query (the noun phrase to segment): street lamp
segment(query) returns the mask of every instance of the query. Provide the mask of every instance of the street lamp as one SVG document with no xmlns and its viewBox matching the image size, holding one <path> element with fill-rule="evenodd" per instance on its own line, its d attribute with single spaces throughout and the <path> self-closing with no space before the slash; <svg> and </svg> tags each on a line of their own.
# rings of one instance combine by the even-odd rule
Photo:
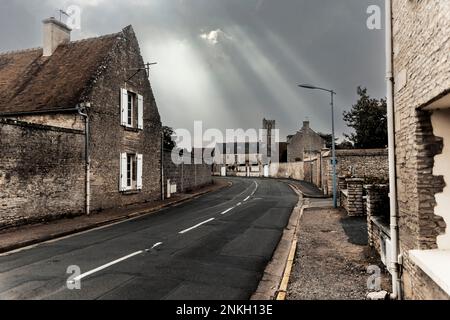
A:
<svg viewBox="0 0 450 320">
<path fill-rule="evenodd" d="M 332 152 L 333 174 L 333 202 L 334 208 L 337 208 L 337 184 L 336 161 L 336 153 L 335 136 L 335 132 L 334 109 L 334 96 L 337 94 L 332 90 L 327 89 L 319 87 L 318 87 L 308 84 L 302 84 L 298 86 L 301 88 L 315 90 L 319 90 L 327 92 L 331 94 L 331 100 L 332 122 Z"/>
</svg>

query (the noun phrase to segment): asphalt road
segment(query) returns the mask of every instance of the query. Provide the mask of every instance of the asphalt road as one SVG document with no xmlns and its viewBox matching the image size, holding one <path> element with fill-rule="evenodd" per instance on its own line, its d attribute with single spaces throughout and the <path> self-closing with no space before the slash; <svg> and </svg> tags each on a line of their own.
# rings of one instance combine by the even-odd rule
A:
<svg viewBox="0 0 450 320">
<path fill-rule="evenodd" d="M 46 243 L 7 255 L 0 255 L 0 299 L 90 299 L 187 300 L 193 299 L 222 300 L 249 299 L 257 287 L 267 264 L 271 258 L 298 198 L 286 183 L 274 180 L 233 178 L 231 187 L 207 195 L 179 206 L 163 210 L 159 213 Z M 81 289 L 68 289 L 68 283 L 71 288 L 80 285 Z M 71 265 L 74 273 L 67 273 Z"/>
</svg>

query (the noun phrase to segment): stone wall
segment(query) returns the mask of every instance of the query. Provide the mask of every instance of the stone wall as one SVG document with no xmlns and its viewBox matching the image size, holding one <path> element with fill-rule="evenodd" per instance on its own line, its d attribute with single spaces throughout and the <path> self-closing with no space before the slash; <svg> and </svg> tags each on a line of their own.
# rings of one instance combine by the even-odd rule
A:
<svg viewBox="0 0 450 320">
<path fill-rule="evenodd" d="M 349 216 L 361 216 L 365 214 L 363 196 L 363 187 L 364 179 L 358 178 L 353 178 L 351 179 L 347 179 L 347 206 L 346 210 Z"/>
<path fill-rule="evenodd" d="M 177 192 L 189 192 L 196 189 L 213 183 L 212 172 L 212 166 L 205 164 L 193 164 L 194 160 L 189 164 L 182 163 L 178 165 L 172 161 L 171 152 L 164 151 L 164 189 L 167 194 L 167 182 L 170 178 L 171 184 L 177 184 Z"/>
<path fill-rule="evenodd" d="M 51 220 L 56 218 L 84 213 L 85 198 L 84 131 L 45 126 L 5 119 L 0 119 L 0 228 L 15 226 L 20 224 Z"/>
<path fill-rule="evenodd" d="M 283 178 L 299 180 L 305 180 L 304 171 L 304 163 L 302 162 L 290 162 L 292 163 L 287 163 L 271 164 L 270 167 L 270 177 L 277 178 Z"/>
<path fill-rule="evenodd" d="M 414 249 L 437 249 L 436 237 L 445 231 L 446 226 L 442 218 L 433 213 L 436 205 L 435 194 L 442 192 L 445 183 L 442 177 L 433 176 L 434 157 L 442 152 L 442 139 L 434 136 L 430 117 L 432 111 L 424 111 L 423 107 L 450 92 L 450 65 L 449 61 L 450 43 L 450 1 L 423 0 L 419 1 L 398 0 L 393 2 L 394 72 L 396 86 L 394 95 L 395 111 L 395 118 L 399 225 L 400 249 L 405 258 L 403 277 L 404 293 L 406 298 L 419 299 L 442 298 L 442 290 L 408 259 L 408 251 Z"/>
<path fill-rule="evenodd" d="M 388 149 L 355 149 L 353 150 L 336 150 L 337 168 L 337 176 L 364 178 L 365 183 L 379 183 L 388 181 L 389 177 L 388 154 Z M 333 186 L 332 156 L 331 151 L 324 153 L 322 162 L 324 178 L 323 179 L 323 188 L 325 193 L 329 195 L 332 194 Z"/>
<path fill-rule="evenodd" d="M 372 247 L 381 255 L 381 237 L 384 236 L 390 239 L 390 210 L 388 193 L 390 188 L 386 185 L 365 185 L 367 196 L 366 208 L 367 216 L 368 233 L 369 245 Z"/>
<path fill-rule="evenodd" d="M 404 252 L 403 259 L 403 265 L 402 282 L 403 288 L 404 298 L 408 300 L 450 300 L 450 296 L 439 287 L 425 272 L 412 262 L 409 257 L 408 252 Z"/>
</svg>

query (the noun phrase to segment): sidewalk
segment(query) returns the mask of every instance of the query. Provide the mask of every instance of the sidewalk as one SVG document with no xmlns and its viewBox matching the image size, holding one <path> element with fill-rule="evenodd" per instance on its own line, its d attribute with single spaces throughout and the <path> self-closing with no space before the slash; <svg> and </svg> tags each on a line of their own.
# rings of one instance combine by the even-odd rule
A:
<svg viewBox="0 0 450 320">
<path fill-rule="evenodd" d="M 365 217 L 348 217 L 344 211 L 339 209 L 333 209 L 331 201 L 310 199 L 305 205 L 298 232 L 298 245 L 296 255 L 296 262 L 293 267 L 287 296 L 288 300 L 365 300 L 368 292 L 367 283 L 370 275 L 366 273 L 368 265 L 375 265 L 384 270 L 383 266 L 378 255 L 373 253 L 367 245 L 367 229 Z M 381 272 L 381 285 L 382 289 L 390 292 L 390 282 L 388 273 Z"/>
<path fill-rule="evenodd" d="M 215 179 L 215 184 L 201 188 L 192 193 L 184 194 L 179 194 L 163 201 L 159 201 L 106 210 L 99 213 L 88 216 L 81 216 L 70 219 L 63 219 L 44 224 L 37 224 L 24 226 L 7 230 L 0 232 L 0 253 L 3 253 L 39 243 L 81 232 L 104 226 L 158 211 L 164 208 L 176 205 L 193 199 L 210 192 L 217 191 L 230 185 L 230 183 L 222 180 Z"/>
<path fill-rule="evenodd" d="M 325 195 L 324 194 L 319 188 L 318 188 L 313 184 L 305 181 L 290 179 L 279 179 L 290 183 L 291 184 L 295 185 L 301 192 L 305 198 L 309 198 L 326 199 L 330 197 Z"/>
</svg>

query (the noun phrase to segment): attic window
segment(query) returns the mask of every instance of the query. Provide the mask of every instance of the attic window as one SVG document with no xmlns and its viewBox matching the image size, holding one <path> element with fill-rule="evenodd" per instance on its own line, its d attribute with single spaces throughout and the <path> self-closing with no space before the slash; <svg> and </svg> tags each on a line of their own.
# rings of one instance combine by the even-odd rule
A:
<svg viewBox="0 0 450 320">
<path fill-rule="evenodd" d="M 131 91 L 125 89 L 121 89 L 121 123 L 125 128 L 136 128 L 143 131 L 143 121 L 144 107 L 143 96 Z"/>
</svg>

